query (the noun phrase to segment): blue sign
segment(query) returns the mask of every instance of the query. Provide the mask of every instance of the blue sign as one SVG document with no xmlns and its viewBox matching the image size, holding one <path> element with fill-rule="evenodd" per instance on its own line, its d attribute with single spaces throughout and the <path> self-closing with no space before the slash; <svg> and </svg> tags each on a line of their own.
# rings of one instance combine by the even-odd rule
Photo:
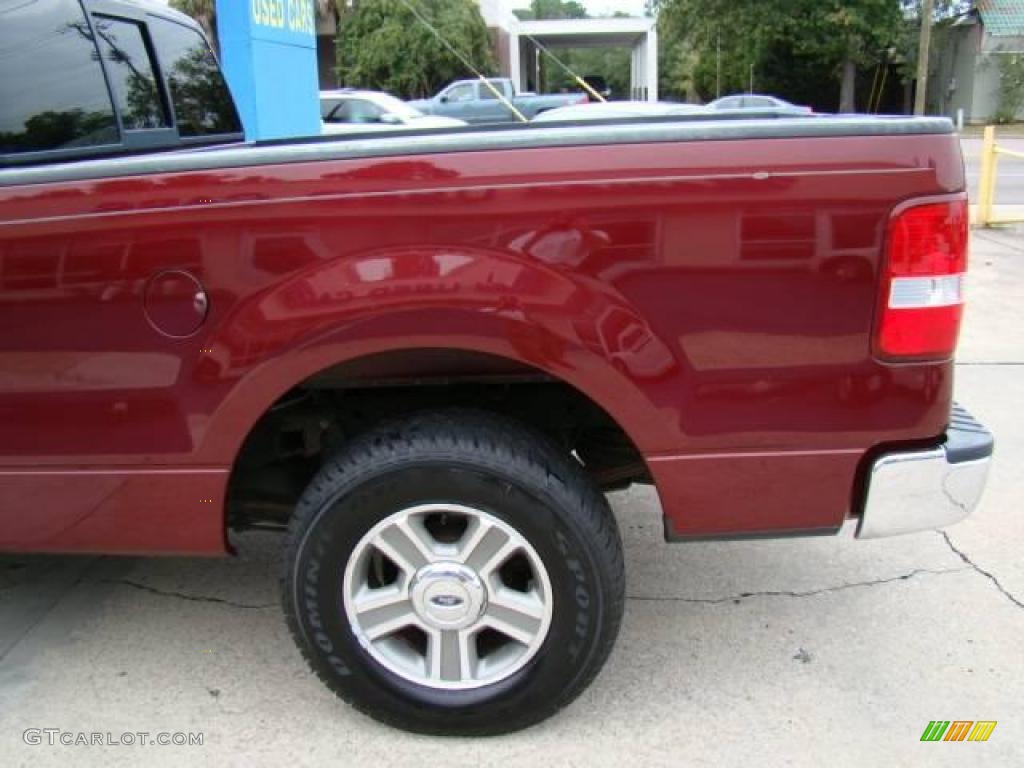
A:
<svg viewBox="0 0 1024 768">
<path fill-rule="evenodd" d="M 317 135 L 320 131 L 316 36 L 314 0 L 217 0 L 217 15 L 222 65 L 240 113 L 247 138 L 255 140 Z"/>
</svg>

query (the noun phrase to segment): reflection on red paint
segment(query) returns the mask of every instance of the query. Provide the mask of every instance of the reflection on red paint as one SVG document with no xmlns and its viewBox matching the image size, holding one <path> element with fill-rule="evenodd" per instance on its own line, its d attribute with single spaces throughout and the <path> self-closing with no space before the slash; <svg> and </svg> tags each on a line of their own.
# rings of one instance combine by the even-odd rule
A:
<svg viewBox="0 0 1024 768">
<path fill-rule="evenodd" d="M 666 514 L 677 532 L 768 530 L 792 526 L 797 504 L 805 527 L 829 527 L 846 515 L 857 457 L 876 443 L 939 435 L 948 417 L 952 367 L 946 362 L 890 367 L 872 355 L 872 331 L 885 226 L 896 203 L 921 196 L 960 194 L 964 182 L 958 147 L 951 135 L 673 144 L 518 150 L 294 164 L 0 189 L 0 468 L 18 481 L 1 481 L 0 530 L 24 514 L 16 499 L 52 491 L 53 478 L 32 476 L 31 470 L 174 468 L 159 488 L 179 498 L 223 498 L 223 489 L 199 470 L 228 471 L 249 428 L 279 396 L 320 369 L 374 353 L 404 349 L 463 349 L 513 360 L 563 379 L 596 401 L 620 423 L 650 462 Z M 217 551 L 223 548 L 221 510 L 181 511 L 180 525 L 193 527 L 193 537 L 165 538 L 170 505 L 148 517 L 136 485 L 125 491 L 72 474 L 66 479 L 83 504 L 51 505 L 63 519 L 49 522 L 51 548 L 95 549 L 133 514 L 125 548 Z M 176 338 L 156 332 L 145 316 L 145 285 L 167 269 L 193 274 L 207 291 L 210 311 L 193 336 Z M 742 472 L 727 457 L 736 453 L 765 455 Z M 697 471 L 687 457 L 715 455 L 716 466 Z M 765 484 L 770 472 L 784 472 L 788 481 Z M 809 506 L 800 487 L 822 494 Z"/>
</svg>

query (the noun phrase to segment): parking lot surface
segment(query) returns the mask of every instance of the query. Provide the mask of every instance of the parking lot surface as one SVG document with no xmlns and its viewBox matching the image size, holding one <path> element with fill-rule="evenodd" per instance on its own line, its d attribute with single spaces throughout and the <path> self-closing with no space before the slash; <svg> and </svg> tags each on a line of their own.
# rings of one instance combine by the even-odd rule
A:
<svg viewBox="0 0 1024 768">
<path fill-rule="evenodd" d="M 0 557 L 0 764 L 12 766 L 148 764 L 458 766 L 580 765 L 1024 766 L 1024 471 L 1024 235 L 1005 231 L 975 233 L 969 306 L 957 371 L 957 397 L 997 434 L 996 459 L 982 506 L 970 520 L 947 530 L 865 543 L 845 534 L 835 538 L 665 545 L 654 491 L 638 487 L 612 497 L 626 545 L 629 599 L 620 640 L 603 674 L 575 704 L 555 718 L 523 733 L 478 741 L 412 736 L 377 724 L 339 702 L 307 670 L 285 629 L 277 599 L 278 538 L 268 533 L 238 536 L 239 558 L 226 560 Z M 24 731 L 48 728 L 74 733 L 202 732 L 203 745 L 70 746 L 24 743 Z M 986 743 L 921 743 L 922 731 L 935 720 L 996 720 L 998 724 Z"/>
</svg>

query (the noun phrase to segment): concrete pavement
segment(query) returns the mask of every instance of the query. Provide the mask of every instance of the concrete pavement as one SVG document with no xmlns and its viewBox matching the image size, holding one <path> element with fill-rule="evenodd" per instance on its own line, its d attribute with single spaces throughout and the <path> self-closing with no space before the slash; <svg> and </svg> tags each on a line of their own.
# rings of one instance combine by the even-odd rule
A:
<svg viewBox="0 0 1024 768">
<path fill-rule="evenodd" d="M 288 635 L 276 603 L 277 538 L 267 533 L 240 537 L 241 556 L 235 560 L 0 557 L 0 761 L 5 765 L 146 764 L 461 766 L 580 765 L 1007 766 L 1024 764 L 1024 577 L 1022 499 L 1024 439 L 1024 238 L 1012 231 L 975 233 L 969 306 L 957 375 L 957 394 L 997 435 L 997 457 L 984 501 L 973 519 L 947 530 L 866 543 L 846 538 L 668 545 L 662 542 L 658 505 L 650 489 L 633 489 L 613 497 L 627 550 L 629 600 L 621 638 L 605 671 L 577 703 L 556 718 L 521 734 L 479 741 L 412 736 L 378 725 L 340 703 L 307 671 Z M 21 736 L 27 727 L 94 732 L 204 732 L 204 746 L 27 746 Z M 999 721 L 987 743 L 920 743 L 920 735 L 933 719 Z"/>
</svg>

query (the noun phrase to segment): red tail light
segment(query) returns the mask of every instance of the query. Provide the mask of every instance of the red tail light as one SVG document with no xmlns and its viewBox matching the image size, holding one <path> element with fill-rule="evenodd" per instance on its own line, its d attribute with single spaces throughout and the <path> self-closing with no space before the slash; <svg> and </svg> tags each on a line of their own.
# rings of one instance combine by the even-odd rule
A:
<svg viewBox="0 0 1024 768">
<path fill-rule="evenodd" d="M 966 199 L 928 203 L 905 208 L 893 216 L 889 223 L 886 252 L 881 283 L 881 307 L 876 325 L 875 342 L 880 356 L 892 359 L 944 359 L 952 356 L 956 348 L 964 300 L 964 279 L 967 266 L 968 212 Z"/>
</svg>

